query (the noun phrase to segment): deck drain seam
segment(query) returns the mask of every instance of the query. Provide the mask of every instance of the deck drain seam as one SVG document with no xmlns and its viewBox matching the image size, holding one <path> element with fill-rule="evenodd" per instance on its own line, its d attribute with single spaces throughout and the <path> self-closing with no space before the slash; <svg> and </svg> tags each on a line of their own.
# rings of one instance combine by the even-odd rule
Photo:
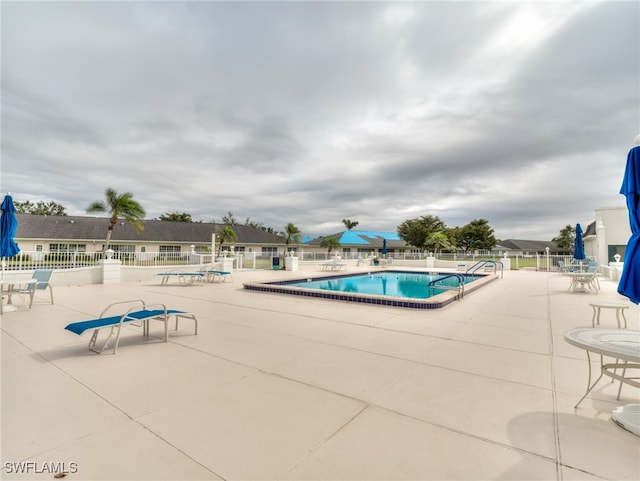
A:
<svg viewBox="0 0 640 481">
<path fill-rule="evenodd" d="M 318 450 L 325 445 L 350 425 L 366 411 L 370 406 L 369 404 L 365 404 L 364 406 L 349 419 L 335 430 L 328 436 L 320 441 L 316 446 L 312 448 L 286 471 L 290 473 L 312 456 Z"/>
<path fill-rule="evenodd" d="M 562 454 L 560 442 L 559 420 L 558 413 L 558 404 L 555 363 L 554 348 L 553 326 L 551 314 L 551 295 L 549 283 L 549 278 L 547 275 L 546 290 L 547 314 L 549 342 L 549 361 L 551 387 L 554 439 L 554 445 L 556 457 L 555 466 L 556 464 L 556 476 L 559 481 L 563 481 L 562 462 Z"/>
</svg>

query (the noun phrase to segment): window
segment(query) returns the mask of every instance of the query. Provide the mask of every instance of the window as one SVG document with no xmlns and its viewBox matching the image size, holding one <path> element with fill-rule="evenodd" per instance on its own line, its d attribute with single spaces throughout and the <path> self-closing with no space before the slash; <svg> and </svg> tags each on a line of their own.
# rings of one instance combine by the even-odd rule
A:
<svg viewBox="0 0 640 481">
<path fill-rule="evenodd" d="M 264 256 L 270 256 L 277 255 L 277 247 L 262 247 L 262 251 L 261 255 Z"/>
<path fill-rule="evenodd" d="M 113 244 L 109 246 L 114 252 L 125 253 L 134 253 L 135 251 L 135 245 L 123 245 Z"/>
<path fill-rule="evenodd" d="M 78 252 L 82 253 L 86 252 L 86 244 L 75 244 L 57 243 L 53 243 L 49 245 L 49 249 L 51 253 L 69 253 Z"/>
<path fill-rule="evenodd" d="M 620 255 L 620 261 L 624 261 L 625 252 L 627 246 L 625 245 L 608 245 L 608 262 L 615 262 L 615 255 L 618 254 Z"/>
<path fill-rule="evenodd" d="M 182 248 L 178 245 L 160 245 L 159 248 L 159 252 L 162 253 L 180 253 Z"/>
</svg>

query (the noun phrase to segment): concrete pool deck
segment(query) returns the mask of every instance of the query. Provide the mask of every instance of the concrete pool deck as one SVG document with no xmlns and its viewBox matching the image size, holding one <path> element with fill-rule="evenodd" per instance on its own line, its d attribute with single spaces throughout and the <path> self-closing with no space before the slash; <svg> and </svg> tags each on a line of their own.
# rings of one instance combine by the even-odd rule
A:
<svg viewBox="0 0 640 481">
<path fill-rule="evenodd" d="M 2 317 L 2 479 L 53 479 L 52 466 L 70 471 L 66 480 L 324 479 L 361 480 L 384 479 L 529 479 L 556 480 L 636 479 L 640 478 L 640 438 L 616 426 L 610 419 L 614 407 L 639 401 L 640 390 L 624 385 L 620 401 L 616 400 L 618 385 L 603 379 L 577 409 L 573 407 L 586 390 L 587 366 L 585 352 L 564 342 L 563 333 L 571 328 L 591 326 L 591 301 L 622 301 L 614 282 L 602 279 L 600 293 L 568 292 L 569 280 L 559 274 L 521 270 L 512 272 L 440 310 L 415 310 L 246 291 L 242 283 L 300 277 L 301 272 L 234 271 L 234 282 L 187 285 L 160 285 L 160 280 L 121 284 L 54 287 L 55 306 L 37 297 L 32 310 L 21 308 Z M 117 354 L 96 355 L 87 349 L 89 334 L 79 337 L 63 329 L 67 323 L 96 317 L 107 304 L 128 299 L 142 299 L 195 313 L 200 323 L 197 337 L 190 322 L 183 321 L 167 343 L 161 342 L 160 324 L 151 327 L 152 338 L 145 340 L 137 327 L 126 327 Z M 626 309 L 630 328 L 640 329 L 638 306 Z M 601 327 L 615 327 L 615 315 L 607 310 L 601 316 Z M 320 267 L 308 271 L 318 276 Z"/>
</svg>

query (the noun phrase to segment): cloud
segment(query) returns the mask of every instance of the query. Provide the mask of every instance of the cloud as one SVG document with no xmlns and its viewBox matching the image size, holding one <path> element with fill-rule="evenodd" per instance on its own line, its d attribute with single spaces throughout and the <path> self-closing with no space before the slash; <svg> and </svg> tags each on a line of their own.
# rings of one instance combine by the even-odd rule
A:
<svg viewBox="0 0 640 481">
<path fill-rule="evenodd" d="M 640 6 L 634 2 L 559 2 L 553 3 L 459 2 L 128 2 L 106 3 L 12 2 L 2 6 L 2 191 L 11 191 L 17 200 L 54 200 L 78 215 L 108 187 L 133 192 L 151 218 L 170 211 L 188 212 L 196 219 L 219 220 L 229 211 L 280 230 L 290 221 L 312 236 L 340 231 L 342 217 L 359 221 L 362 229 L 393 230 L 407 218 L 436 214 L 452 227 L 485 217 L 499 236 L 549 240 L 568 224 L 593 222 L 595 208 L 625 204 L 618 192 L 627 152 L 640 128 Z"/>
</svg>

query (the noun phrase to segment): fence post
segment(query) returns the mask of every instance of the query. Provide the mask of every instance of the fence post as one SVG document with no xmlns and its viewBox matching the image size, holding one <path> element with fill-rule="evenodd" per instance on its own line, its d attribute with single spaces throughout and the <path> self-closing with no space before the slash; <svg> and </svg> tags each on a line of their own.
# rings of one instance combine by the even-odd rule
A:
<svg viewBox="0 0 640 481">
<path fill-rule="evenodd" d="M 102 284 L 111 284 L 120 283 L 121 279 L 121 261 L 116 259 L 112 258 L 114 252 L 109 248 L 105 253 L 106 258 L 99 261 L 99 263 L 102 267 L 103 280 Z"/>
</svg>

